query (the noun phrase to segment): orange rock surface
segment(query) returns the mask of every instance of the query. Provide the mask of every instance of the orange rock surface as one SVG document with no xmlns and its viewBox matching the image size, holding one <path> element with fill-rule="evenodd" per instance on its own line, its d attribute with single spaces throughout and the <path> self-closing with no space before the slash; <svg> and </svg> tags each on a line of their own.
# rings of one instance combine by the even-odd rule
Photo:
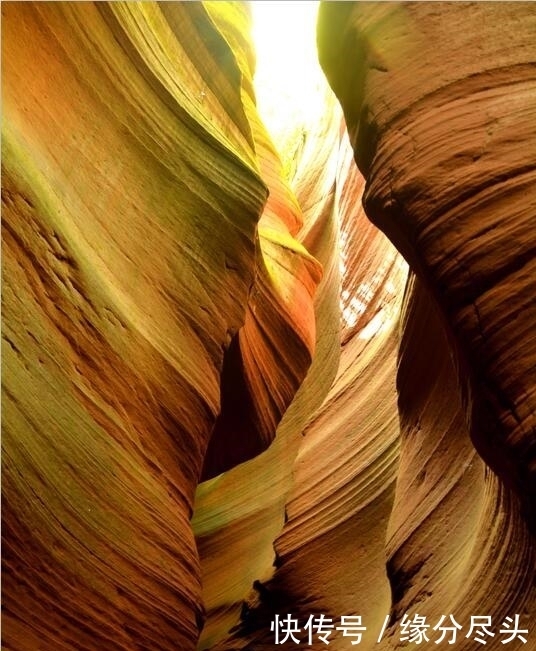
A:
<svg viewBox="0 0 536 651">
<path fill-rule="evenodd" d="M 485 649 L 536 650 L 536 13 L 531 3 L 321 3 L 318 21 L 318 55 L 325 77 L 317 90 L 321 111 L 295 125 L 293 147 L 272 140 L 256 106 L 250 8 L 243 2 L 44 3 L 14 2 L 2 4 L 2 310 L 2 648 L 11 651 L 201 651 L 327 648 L 326 642 L 303 627 L 310 616 L 332 619 L 328 648 L 391 651 L 408 647 L 403 635 L 405 617 L 426 616 L 431 647 L 440 634 L 432 627 L 449 614 L 461 625 L 453 651 L 481 651 L 483 644 L 468 633 L 471 616 L 489 616 L 494 622 Z M 289 614 L 299 622 L 298 640 L 276 644 L 275 618 Z M 357 646 L 337 628 L 343 616 L 361 616 L 364 627 Z M 504 645 L 503 621 L 517 614 L 525 634 Z"/>
</svg>

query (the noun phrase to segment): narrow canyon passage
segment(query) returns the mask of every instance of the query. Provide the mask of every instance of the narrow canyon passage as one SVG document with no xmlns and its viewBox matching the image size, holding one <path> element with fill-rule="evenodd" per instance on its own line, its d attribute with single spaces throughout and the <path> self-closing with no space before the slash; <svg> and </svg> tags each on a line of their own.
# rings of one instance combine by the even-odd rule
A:
<svg viewBox="0 0 536 651">
<path fill-rule="evenodd" d="M 2 359 L 2 648 L 11 651 L 219 651 L 294 648 L 376 651 L 443 646 L 459 651 L 536 650 L 536 12 L 532 3 L 232 2 L 11 2 L 2 4 Z"/>
</svg>

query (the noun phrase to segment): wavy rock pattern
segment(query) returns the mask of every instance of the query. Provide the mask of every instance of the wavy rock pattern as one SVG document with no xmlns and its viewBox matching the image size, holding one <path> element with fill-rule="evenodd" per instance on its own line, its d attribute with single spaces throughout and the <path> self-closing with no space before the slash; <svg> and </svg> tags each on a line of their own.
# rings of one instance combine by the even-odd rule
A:
<svg viewBox="0 0 536 651">
<path fill-rule="evenodd" d="M 500 624 L 509 613 L 529 614 L 533 610 L 535 555 L 534 545 L 521 516 L 519 499 L 491 473 L 472 445 L 467 428 L 456 372 L 443 322 L 428 291 L 413 277 L 408 287 L 403 319 L 398 375 L 401 451 L 396 494 L 387 537 L 388 570 L 393 590 L 392 616 L 389 641 L 396 647 L 397 626 L 404 613 L 423 614 L 436 623 L 442 615 L 453 614 L 457 622 L 466 626 L 473 614 L 484 613 Z M 465 640 L 454 648 L 479 649 L 482 643 Z M 504 648 L 501 639 L 488 640 L 487 648 Z"/>
<path fill-rule="evenodd" d="M 269 626 L 276 612 L 290 612 L 304 621 L 311 612 L 322 612 L 332 617 L 359 612 L 374 623 L 389 609 L 390 591 L 385 562 L 385 539 L 394 493 L 398 455 L 398 424 L 396 397 L 397 324 L 407 267 L 384 236 L 367 221 L 358 199 L 364 188 L 363 179 L 352 163 L 353 153 L 346 138 L 340 139 L 340 123 L 330 129 L 336 137 L 328 151 L 337 153 L 334 168 L 317 155 L 304 196 L 315 206 L 314 189 L 327 182 L 313 170 L 332 170 L 334 194 L 329 206 L 332 221 L 346 235 L 343 239 L 355 283 L 352 296 L 347 299 L 349 321 L 341 320 L 341 287 L 337 278 L 337 311 L 332 308 L 330 320 L 321 308 L 317 353 L 309 374 L 279 429 L 274 448 L 286 446 L 286 461 L 294 459 L 291 483 L 284 484 L 286 501 L 284 529 L 275 541 L 275 575 L 267 563 L 255 578 L 254 589 L 242 609 L 241 624 L 231 636 L 210 648 L 219 649 L 273 649 L 274 635 Z M 260 457 L 235 471 L 246 473 L 251 463 L 256 493 L 246 501 L 251 522 L 251 508 L 257 508 L 263 527 L 266 500 L 273 498 L 260 493 L 262 486 L 272 485 L 282 471 L 274 456 L 269 456 L 259 474 Z M 230 527 L 212 528 L 209 559 L 201 552 L 202 565 L 212 566 L 217 551 L 227 559 Z M 226 588 L 222 572 L 204 574 L 204 586 L 218 586 L 221 609 Z M 250 556 L 235 561 L 235 571 L 226 576 L 228 584 L 237 585 L 234 577 L 250 570 Z M 239 519 L 246 509 L 243 505 L 224 499 L 228 516 Z M 309 164 L 307 145 L 298 168 L 298 183 L 303 184 L 300 167 Z M 365 306 L 357 324 L 352 317 L 358 300 Z M 237 478 L 228 484 L 237 493 L 244 482 Z M 332 638 L 336 648 L 345 648 L 349 640 Z M 326 276 L 316 297 L 321 300 L 327 289 Z M 339 369 L 326 383 L 325 368 Z M 303 431 L 296 445 L 289 447 L 287 442 Z M 213 494 L 212 513 L 218 503 L 216 489 Z M 200 502 L 196 507 L 195 522 L 204 505 Z M 313 404 L 309 396 L 316 396 L 316 410 L 310 411 Z M 209 648 L 209 637 L 199 648 Z M 206 489 L 202 484 L 197 494 L 204 495 Z M 282 525 L 283 502 L 279 505 Z M 274 560 L 267 550 L 266 561 Z M 388 262 L 378 267 L 378 259 Z M 314 131 L 309 142 L 316 142 Z M 318 386 L 326 387 L 320 395 Z M 322 132 L 324 142 L 329 133 Z M 219 481 L 226 482 L 230 473 Z"/>
<path fill-rule="evenodd" d="M 308 374 L 278 428 L 276 439 L 270 448 L 258 457 L 240 465 L 212 480 L 201 483 L 197 492 L 193 524 L 200 556 L 207 621 L 200 640 L 199 648 L 206 649 L 222 638 L 240 619 L 240 614 L 245 612 L 243 602 L 255 581 L 268 580 L 273 572 L 273 542 L 283 526 L 285 517 L 285 502 L 292 484 L 293 462 L 300 447 L 303 429 L 309 417 L 321 404 L 337 371 L 339 356 L 340 311 L 340 273 L 338 259 L 339 237 L 339 218 L 335 209 L 335 186 L 341 125 L 341 115 L 331 95 L 331 109 L 320 123 L 308 125 L 308 143 L 297 163 L 297 169 L 293 184 L 303 215 L 303 224 L 297 239 L 323 264 L 323 277 L 315 295 L 317 334 L 314 359 Z"/>
<path fill-rule="evenodd" d="M 230 44 L 242 72 L 242 100 L 252 132 L 262 177 L 268 186 L 269 194 L 258 228 L 259 253 L 254 282 L 249 296 L 244 325 L 230 348 L 225 362 L 222 380 L 222 408 L 205 457 L 203 479 L 210 478 L 263 451 L 273 440 L 275 430 L 301 383 L 310 364 L 315 344 L 315 320 L 312 299 L 322 274 L 321 266 L 295 238 L 304 221 L 297 200 L 283 178 L 282 164 L 256 110 L 252 85 L 253 48 L 244 35 L 249 33 L 249 16 L 245 5 L 238 3 L 225 4 L 207 3 L 208 11 L 221 33 Z"/>
<path fill-rule="evenodd" d="M 525 509 L 534 526 L 536 394 L 536 306 L 532 298 L 535 290 L 536 246 L 532 228 L 536 198 L 536 95 L 536 17 L 531 3 L 486 5 L 450 4 L 441 7 L 412 4 L 344 6 L 325 4 L 322 8 L 319 37 L 320 57 L 330 82 L 341 100 L 359 166 L 368 182 L 364 203 L 369 217 L 386 232 L 429 286 L 442 309 L 461 356 L 470 367 L 462 372 L 470 379 L 465 399 L 473 441 L 485 460 L 528 502 Z M 332 38 L 338 27 L 343 30 L 342 38 Z"/>
<path fill-rule="evenodd" d="M 188 520 L 203 463 L 207 474 L 258 453 L 271 441 L 276 425 L 306 373 L 314 347 L 313 295 L 320 265 L 292 237 L 301 221 L 296 201 L 278 178 L 277 158 L 254 115 L 250 78 L 214 7 L 197 4 L 18 4 L 3 6 L 4 100 L 3 208 L 4 212 L 4 434 L 3 438 L 4 644 L 6 649 L 118 648 L 185 649 L 194 647 L 203 619 L 197 552 Z M 267 389 L 250 385 L 258 376 L 251 352 L 245 351 L 239 378 L 252 403 L 249 411 L 256 433 L 229 455 L 205 454 L 215 422 L 225 435 L 226 393 L 220 411 L 220 380 L 238 335 L 252 350 L 275 351 L 262 357 L 271 383 Z M 266 198 L 265 181 L 273 192 L 257 226 Z M 280 344 L 293 338 L 293 356 Z M 279 200 L 286 210 L 273 213 Z M 273 404 L 267 393 L 280 396 Z"/>
<path fill-rule="evenodd" d="M 520 613 L 525 624 L 533 620 L 535 561 L 534 531 L 535 355 L 535 242 L 532 229 L 535 201 L 536 104 L 534 100 L 536 60 L 534 11 L 528 4 L 488 6 L 450 3 L 442 5 L 325 3 L 319 19 L 319 50 L 321 63 L 342 104 L 358 164 L 368 181 L 363 203 L 370 218 L 388 234 L 421 279 L 408 295 L 398 377 L 401 447 L 400 467 L 386 550 L 394 601 L 387 645 L 396 647 L 395 626 L 405 612 L 437 616 L 458 612 L 461 621 L 481 611 L 495 620 L 513 612 Z M 481 645 L 466 639 L 455 648 L 472 649 Z M 503 648 L 498 636 L 487 647 Z M 499 474 L 500 480 L 485 467 L 488 463 Z M 471 439 L 484 461 L 476 457 Z"/>
<path fill-rule="evenodd" d="M 536 15 L 529 3 L 322 3 L 318 36 L 320 62 L 345 114 L 326 85 L 320 118 L 298 127 L 305 137 L 290 160 L 281 159 L 257 113 L 252 79 L 256 62 L 245 3 L 29 3 L 2 5 L 3 103 L 3 435 L 2 439 L 3 647 L 12 651 L 274 649 L 273 616 L 290 612 L 303 625 L 310 615 L 361 615 L 365 626 L 359 650 L 408 648 L 399 631 L 403 615 L 424 615 L 431 626 L 450 612 L 465 629 L 452 649 L 474 651 L 483 644 L 465 637 L 471 615 L 491 615 L 496 631 L 506 615 L 519 614 L 530 641 L 509 643 L 509 651 L 534 649 L 536 589 L 535 503 L 536 325 L 534 213 L 536 209 Z M 349 639 L 334 630 L 329 649 L 352 649 Z M 327 645 L 300 632 L 301 646 L 317 650 Z M 498 634 L 484 648 L 506 648 Z M 382 642 L 376 637 L 389 616 Z"/>
</svg>

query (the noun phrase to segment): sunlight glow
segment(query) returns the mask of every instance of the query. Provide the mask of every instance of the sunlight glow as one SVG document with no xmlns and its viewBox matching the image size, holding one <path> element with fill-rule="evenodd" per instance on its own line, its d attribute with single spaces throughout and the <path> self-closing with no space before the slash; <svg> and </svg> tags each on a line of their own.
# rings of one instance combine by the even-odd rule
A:
<svg viewBox="0 0 536 651">
<path fill-rule="evenodd" d="M 334 110 L 333 95 L 318 61 L 316 41 L 316 22 L 320 2 L 314 1 L 299 1 L 253 0 L 250 4 L 252 15 L 252 35 L 256 53 L 256 69 L 254 80 L 258 111 L 272 138 L 283 163 L 283 173 L 292 188 L 297 162 L 311 133 L 318 137 L 318 126 L 325 120 L 326 112 Z M 369 277 L 351 288 L 341 288 L 340 303 L 342 325 L 346 328 L 358 327 L 367 310 L 374 309 L 376 313 L 359 332 L 359 338 L 367 340 L 392 326 L 400 305 L 397 299 L 398 287 L 407 274 L 402 259 L 392 268 L 396 255 L 394 247 L 378 269 L 374 270 Z M 342 278 L 347 276 L 351 245 L 348 233 L 341 229 L 339 266 Z M 381 296 L 379 301 L 375 300 L 379 291 Z"/>
<path fill-rule="evenodd" d="M 254 80 L 258 110 L 285 162 L 285 158 L 291 156 L 304 136 L 308 126 L 320 118 L 324 109 L 326 81 L 318 62 L 316 44 L 316 24 L 319 2 L 305 1 L 273 1 L 255 0 L 250 4 L 253 18 L 252 34 L 257 56 L 257 66 Z"/>
</svg>

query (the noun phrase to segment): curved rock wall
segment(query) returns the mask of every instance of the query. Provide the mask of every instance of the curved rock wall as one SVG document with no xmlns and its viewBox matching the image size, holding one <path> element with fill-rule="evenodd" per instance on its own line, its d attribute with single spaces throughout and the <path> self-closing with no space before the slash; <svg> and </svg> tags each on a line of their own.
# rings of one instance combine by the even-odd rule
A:
<svg viewBox="0 0 536 651">
<path fill-rule="evenodd" d="M 529 523 L 534 528 L 535 496 L 536 307 L 534 301 L 536 263 L 534 229 L 536 157 L 536 17 L 531 3 L 496 3 L 389 4 L 325 3 L 322 7 L 319 24 L 319 54 L 322 65 L 342 105 L 359 166 L 368 180 L 364 203 L 368 216 L 388 235 L 428 286 L 441 308 L 460 355 L 461 375 L 468 384 L 464 400 L 472 438 L 483 458 L 523 498 Z"/>
<path fill-rule="evenodd" d="M 16 3 L 2 7 L 3 89 L 3 352 L 4 430 L 2 440 L 3 492 L 3 642 L 6 649 L 143 648 L 194 648 L 203 620 L 198 556 L 189 521 L 202 466 L 209 475 L 261 452 L 274 437 L 275 427 L 307 372 L 314 346 L 313 294 L 320 277 L 320 266 L 293 237 L 302 222 L 298 205 L 279 177 L 277 156 L 256 117 L 244 54 L 225 27 L 226 13 L 202 4 Z M 241 343 L 238 385 L 252 423 L 246 445 L 218 449 L 217 438 L 226 432 L 227 394 L 220 389 L 236 339 Z M 231 24 L 239 8 L 225 5 Z M 292 357 L 281 345 L 292 339 Z M 262 376 L 271 379 L 267 388 L 257 382 Z M 272 194 L 264 212 L 268 185 Z M 262 375 L 254 364 L 263 359 Z M 217 430 L 205 455 L 215 423 Z"/>
<path fill-rule="evenodd" d="M 497 624 L 511 613 L 532 613 L 534 593 L 535 547 L 521 516 L 519 498 L 490 472 L 472 445 L 465 420 L 456 370 L 444 326 L 433 300 L 423 284 L 413 276 L 406 290 L 397 381 L 399 397 L 401 451 L 395 499 L 390 519 L 386 545 L 388 571 L 393 593 L 393 601 L 388 640 L 396 647 L 399 623 L 404 615 L 422 614 L 435 623 L 444 615 L 453 614 L 457 622 L 464 625 L 467 634 L 471 615 L 486 614 Z M 456 649 L 477 649 L 483 645 L 475 640 L 457 641 Z M 487 640 L 487 648 L 503 648 L 502 639 Z"/>
<path fill-rule="evenodd" d="M 199 648 L 206 649 L 227 636 L 229 630 L 240 621 L 240 615 L 248 611 L 243 602 L 252 589 L 252 585 L 269 579 L 273 572 L 274 551 L 272 542 L 280 532 L 285 520 L 285 502 L 292 485 L 293 462 L 299 451 L 305 424 L 324 399 L 337 371 L 340 352 L 340 320 L 339 217 L 336 208 L 336 183 L 341 127 L 341 115 L 331 95 L 331 109 L 320 123 L 308 125 L 308 142 L 301 157 L 296 161 L 297 169 L 293 184 L 303 215 L 303 225 L 298 234 L 298 240 L 323 264 L 323 277 L 315 295 L 316 342 L 314 359 L 306 377 L 280 424 L 274 442 L 266 452 L 213 479 L 200 484 L 197 491 L 194 515 L 192 522 L 200 555 L 204 597 L 207 610 L 207 622 L 200 639 Z M 264 622 L 265 634 L 270 622 Z"/>
<path fill-rule="evenodd" d="M 534 647 L 535 569 L 536 260 L 533 222 L 536 208 L 536 15 L 530 3 L 322 3 L 318 35 L 320 61 L 343 110 L 349 137 L 335 97 L 322 90 L 323 117 L 303 127 L 303 143 L 283 162 L 257 114 L 253 84 L 255 56 L 250 37 L 251 18 L 246 3 L 28 3 L 2 4 L 3 422 L 2 451 L 3 647 L 12 651 L 274 649 L 274 616 L 289 613 L 301 622 L 301 647 L 324 649 L 323 640 L 308 641 L 303 627 L 309 616 L 361 615 L 365 629 L 358 649 L 405 649 L 399 628 L 404 616 L 425 615 L 430 626 L 451 613 L 463 627 L 454 651 L 480 650 L 483 644 L 465 636 L 471 615 L 489 615 L 496 631 L 505 617 L 517 613 L 529 639 L 508 644 L 512 651 Z M 350 649 L 350 639 L 333 630 L 329 649 Z M 490 651 L 504 648 L 500 635 L 487 640 Z"/>
<path fill-rule="evenodd" d="M 495 622 L 516 612 L 526 624 L 533 621 L 535 562 L 534 528 L 536 488 L 534 470 L 536 371 L 535 251 L 534 223 L 536 155 L 536 27 L 534 11 L 530 4 L 410 3 L 322 3 L 318 36 L 320 61 L 344 111 L 357 163 L 368 181 L 363 201 L 368 216 L 385 232 L 404 255 L 419 278 L 408 295 L 397 378 L 401 432 L 401 459 L 386 548 L 393 598 L 388 644 L 397 646 L 397 627 L 404 613 L 438 616 L 452 611 L 467 621 L 476 612 L 489 614 Z M 472 649 L 481 646 L 473 640 L 462 640 L 455 648 Z M 497 636 L 487 646 L 503 648 Z"/>
</svg>

